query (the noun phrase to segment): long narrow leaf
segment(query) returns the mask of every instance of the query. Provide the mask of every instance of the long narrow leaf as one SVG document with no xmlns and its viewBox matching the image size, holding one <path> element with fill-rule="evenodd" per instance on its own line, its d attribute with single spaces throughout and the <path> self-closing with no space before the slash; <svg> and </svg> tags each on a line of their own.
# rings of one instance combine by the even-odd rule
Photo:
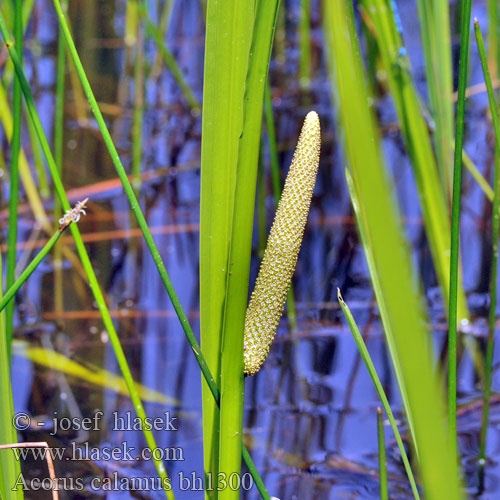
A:
<svg viewBox="0 0 500 500">
<path fill-rule="evenodd" d="M 256 183 L 263 114 L 264 93 L 280 0 L 257 0 L 255 17 L 246 78 L 243 111 L 244 121 L 238 149 L 237 174 L 235 184 L 234 208 L 230 240 L 230 245 L 222 338 L 221 382 L 220 455 L 219 464 L 220 470 L 228 474 L 241 472 L 241 436 L 243 423 L 244 388 L 243 365 L 243 335 L 248 298 L 248 290 L 253 228 Z M 228 487 L 219 494 L 219 498 L 239 498 L 239 492 Z"/>
<path fill-rule="evenodd" d="M 202 137 L 201 169 L 200 246 L 200 310 L 201 346 L 217 385 L 221 385 L 221 367 L 222 337 L 223 332 L 231 234 L 234 211 L 237 166 L 240 135 L 243 129 L 243 104 L 255 13 L 252 1 L 233 2 L 229 0 L 209 1 L 207 9 Z M 219 450 L 220 414 L 207 387 L 203 381 L 203 417 L 205 472 L 216 478 L 219 471 Z M 206 492 L 207 498 L 217 498 L 217 491 Z M 243 335 L 235 327 L 231 335 Z M 237 378 L 242 377 L 242 366 Z"/>
<path fill-rule="evenodd" d="M 483 400 L 483 407 L 480 437 L 480 450 L 479 457 L 481 467 L 485 464 L 487 436 L 490 402 L 493 361 L 497 298 L 498 252 L 499 228 L 500 216 L 499 212 L 500 204 L 500 164 L 496 156 L 494 170 L 494 195 L 492 213 L 492 245 L 490 287 L 490 303 L 488 327 L 488 333 Z M 494 93 L 483 39 L 478 20 L 474 19 L 474 26 L 478 50 L 479 54 L 488 96 L 490 112 L 494 128 L 496 143 L 496 155 L 500 150 L 500 127 L 497 104 Z"/>
<path fill-rule="evenodd" d="M 456 413 L 457 353 L 457 329 L 459 293 L 459 251 L 462 173 L 462 155 L 464 131 L 465 96 L 467 77 L 470 32 L 471 0 L 460 0 L 461 9 L 460 54 L 455 143 L 453 181 L 450 263 L 450 288 L 448 317 L 449 321 L 448 330 L 448 426 L 450 443 L 453 454 L 457 456 Z"/>
<path fill-rule="evenodd" d="M 421 103 L 412 79 L 410 62 L 401 36 L 398 13 L 388 6 L 394 4 L 393 0 L 363 0 L 368 15 L 375 29 L 382 60 L 388 76 L 388 81 L 395 104 L 402 133 L 415 176 L 427 237 L 432 255 L 435 270 L 445 303 L 449 300 L 450 287 L 449 282 L 450 254 L 450 228 L 447 191 L 442 187 L 427 125 L 421 110 Z M 468 311 L 464 292 L 460 282 L 458 290 L 458 315 L 459 325 L 468 322 Z M 450 146 L 445 139 L 440 137 L 443 143 L 439 151 L 450 151 Z M 444 133 L 449 139 L 449 131 Z M 442 98 L 443 104 L 446 99 Z"/>
<path fill-rule="evenodd" d="M 205 467 L 212 474 L 222 471 L 227 475 L 240 470 L 240 456 L 244 386 L 243 369 L 243 330 L 247 298 L 256 178 L 262 117 L 264 86 L 266 79 L 274 31 L 278 2 L 239 2 L 221 1 L 208 3 L 202 142 L 202 170 L 200 248 L 200 291 L 202 346 L 212 370 L 220 377 L 222 398 L 220 416 L 209 398 L 204 397 Z M 219 493 L 220 498 L 238 498 L 240 493 L 227 489 Z M 219 433 L 221 442 L 215 442 Z M 220 60 L 228 62 L 221 66 Z"/>
<path fill-rule="evenodd" d="M 19 186 L 19 161 L 21 145 L 22 105 L 22 94 L 20 85 L 17 79 L 14 80 L 13 101 L 13 131 L 11 143 L 10 185 L 9 204 L 8 241 L 7 255 L 6 288 L 9 288 L 13 283 L 15 279 L 15 271 L 17 251 L 17 234 L 18 212 Z M 22 40 L 23 35 L 22 12 L 22 4 L 21 0 L 15 0 L 14 7 L 14 27 L 15 49 L 22 64 L 22 49 L 23 45 Z M 14 303 L 10 303 L 5 312 L 5 319 L 7 342 L 7 348 L 10 355 L 13 332 Z"/>
<path fill-rule="evenodd" d="M 369 373 L 382 404 L 387 415 L 395 436 L 414 496 L 416 500 L 420 499 L 414 476 L 407 456 L 405 448 L 389 403 L 384 390 L 362 336 L 349 308 L 342 297 L 339 288 L 337 291 L 337 297 L 361 356 Z"/>
<path fill-rule="evenodd" d="M 72 59 L 103 138 L 130 204 L 162 281 L 168 294 L 185 335 L 190 345 L 208 388 L 208 392 L 218 406 L 220 403 L 220 393 L 218 385 L 212 374 L 200 348 L 168 274 L 162 258 L 155 243 L 139 203 L 124 168 L 98 105 L 77 51 L 67 22 L 59 0 L 53 0 L 61 27 Z M 265 499 L 270 498 L 266 489 L 247 450 L 243 447 L 241 454 L 250 472 L 261 495 Z"/>
<path fill-rule="evenodd" d="M 431 345 L 428 332 L 425 326 L 427 322 L 417 284 L 393 195 L 383 164 L 378 136 L 370 109 L 354 21 L 354 15 L 351 3 L 347 0 L 325 3 L 323 20 L 325 24 L 326 43 L 330 51 L 328 60 L 339 106 L 339 117 L 344 134 L 345 153 L 351 169 L 353 184 L 359 202 L 360 224 L 364 226 L 365 248 L 371 248 L 373 266 L 377 272 L 379 283 L 378 303 L 383 301 L 390 327 L 385 333 L 393 335 L 393 357 L 399 360 L 400 376 L 399 382 L 406 394 L 414 428 L 415 444 L 418 450 L 419 466 L 427 500 L 463 499 L 456 460 L 450 451 L 445 429 L 444 391 L 434 371 Z"/>
<path fill-rule="evenodd" d="M 13 424 L 13 418 L 14 414 L 10 370 L 10 365 L 5 328 L 5 313 L 0 311 L 0 395 L 1 399 L 0 410 L 0 444 L 8 444 L 17 443 L 17 432 Z M 20 468 L 11 450 L 0 450 L 0 488 L 1 497 L 7 500 L 15 500 L 22 497 L 22 490 L 16 491 L 12 491 L 18 477 Z M 2 276 L 2 259 L 0 255 L 0 276 Z M 0 296 L 4 295 L 0 286 Z"/>
</svg>

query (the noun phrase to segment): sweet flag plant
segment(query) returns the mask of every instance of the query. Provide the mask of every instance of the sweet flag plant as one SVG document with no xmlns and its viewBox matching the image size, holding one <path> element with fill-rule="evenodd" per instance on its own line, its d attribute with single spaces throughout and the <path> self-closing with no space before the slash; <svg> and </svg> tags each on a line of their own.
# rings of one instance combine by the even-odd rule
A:
<svg viewBox="0 0 500 500">
<path fill-rule="evenodd" d="M 306 116 L 285 184 L 268 240 L 261 266 L 246 314 L 244 338 L 244 372 L 248 375 L 254 375 L 259 371 L 268 354 L 280 320 L 299 254 L 318 170 L 320 150 L 320 122 L 316 112 L 312 111 Z"/>
</svg>

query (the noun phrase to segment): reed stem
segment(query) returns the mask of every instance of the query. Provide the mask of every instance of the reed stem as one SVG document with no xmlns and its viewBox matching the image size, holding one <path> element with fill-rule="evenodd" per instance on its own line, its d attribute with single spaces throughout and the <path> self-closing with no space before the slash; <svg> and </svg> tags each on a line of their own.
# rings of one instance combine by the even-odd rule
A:
<svg viewBox="0 0 500 500">
<path fill-rule="evenodd" d="M 383 407 L 387 415 L 398 445 L 407 475 L 410 482 L 413 494 L 416 500 L 420 499 L 414 476 L 407 456 L 406 451 L 390 406 L 386 395 L 362 336 L 354 318 L 348 306 L 343 299 L 338 288 L 337 297 L 361 356 L 372 380 Z"/>
<path fill-rule="evenodd" d="M 57 242 L 62 234 L 62 231 L 57 230 L 43 247 L 34 259 L 30 263 L 15 282 L 8 288 L 4 296 L 0 300 L 0 313 L 9 304 L 19 289 L 31 275 L 45 257 L 51 250 Z"/>
<path fill-rule="evenodd" d="M 193 91 L 187 82 L 177 62 L 163 40 L 160 32 L 149 16 L 143 1 L 142 0 L 138 2 L 139 13 L 144 20 L 147 33 L 154 41 L 158 50 L 162 56 L 167 67 L 168 67 L 177 83 L 181 89 L 189 105 L 194 112 L 199 113 L 201 109 L 201 106 Z"/>
<path fill-rule="evenodd" d="M 453 455 L 457 460 L 456 396 L 457 372 L 457 308 L 458 292 L 459 258 L 460 212 L 462 177 L 462 155 L 464 131 L 465 93 L 466 89 L 470 30 L 471 0 L 461 0 L 461 26 L 459 72 L 454 161 L 452 206 L 451 240 L 450 263 L 450 279 L 448 339 L 448 422 L 449 444 Z"/>
<path fill-rule="evenodd" d="M 57 60 L 56 91 L 55 113 L 54 120 L 54 155 L 57 168 L 62 178 L 63 154 L 64 126 L 64 113 L 66 70 L 66 51 L 64 37 L 60 29 L 58 35 Z M 58 245 L 54 251 L 53 265 L 54 269 L 54 303 L 56 312 L 62 312 L 64 305 L 63 283 L 62 260 L 62 249 Z M 55 197 L 54 204 L 54 218 L 56 222 L 60 218 L 61 212 L 61 206 L 57 197 Z M 61 2 L 62 9 L 66 12 L 67 8 L 67 0 Z"/>
<path fill-rule="evenodd" d="M 134 103 L 132 133 L 132 167 L 133 185 L 138 193 L 141 185 L 141 169 L 143 146 L 143 128 L 144 106 L 144 39 L 142 31 L 142 22 L 137 23 L 137 43 L 135 44 L 134 81 Z"/>
<path fill-rule="evenodd" d="M 496 314 L 497 291 L 499 224 L 500 220 L 499 213 L 500 183 L 499 172 L 500 166 L 497 158 L 495 158 L 494 169 L 494 193 L 492 213 L 492 247 L 490 285 L 490 299 L 487 346 L 483 400 L 483 407 L 481 425 L 479 459 L 480 469 L 484 468 L 486 456 L 486 448 L 490 402 L 493 358 L 494 348 L 494 338 Z M 488 95 L 489 106 L 495 134 L 496 146 L 496 151 L 500 151 L 500 128 L 497 105 L 493 89 L 485 47 L 479 23 L 475 18 L 474 28 L 478 50 Z"/>
<path fill-rule="evenodd" d="M 22 108 L 22 95 L 20 85 L 16 78 L 14 81 L 13 98 L 13 128 L 11 146 L 10 181 L 7 257 L 6 263 L 7 267 L 6 272 L 6 288 L 11 287 L 15 280 L 15 270 L 16 262 L 19 189 L 19 160 L 21 144 Z M 22 0 L 15 0 L 14 7 L 14 47 L 21 65 L 22 63 L 23 24 L 22 21 Z M 5 326 L 8 356 L 10 361 L 11 355 L 11 346 L 13 334 L 14 303 L 11 303 L 5 313 Z"/>
<path fill-rule="evenodd" d="M 380 500 L 388 500 L 388 489 L 387 466 L 386 451 L 384 430 L 383 425 L 383 417 L 382 410 L 379 406 L 377 409 L 377 427 L 378 441 L 379 471 L 380 493 Z"/>
<path fill-rule="evenodd" d="M 17 432 L 13 424 L 13 419 L 14 413 L 11 381 L 10 364 L 8 357 L 5 333 L 5 315 L 2 311 L 0 314 L 0 395 L 2 404 L 0 404 L 0 443 L 1 445 L 17 442 Z M 20 467 L 19 463 L 11 453 L 2 452 L 0 455 L 0 496 L 6 500 L 22 500 L 23 492 L 21 487 L 17 491 L 13 488 L 20 471 Z M 0 254 L 0 276 L 2 276 L 2 258 Z M 0 299 L 4 288 L 0 285 Z"/>
</svg>

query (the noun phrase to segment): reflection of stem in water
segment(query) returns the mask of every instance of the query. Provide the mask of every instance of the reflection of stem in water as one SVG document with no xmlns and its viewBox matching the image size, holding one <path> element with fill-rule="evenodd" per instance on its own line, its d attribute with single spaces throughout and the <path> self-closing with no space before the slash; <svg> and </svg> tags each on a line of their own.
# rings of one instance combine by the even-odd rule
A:
<svg viewBox="0 0 500 500">
<path fill-rule="evenodd" d="M 182 349 L 176 379 L 173 385 L 174 389 L 173 396 L 180 401 L 189 401 L 189 397 L 191 392 L 191 387 L 187 385 L 187 390 L 185 390 L 188 378 L 185 371 L 182 367 L 188 367 L 191 361 L 190 347 L 187 342 L 182 342 Z M 192 290 L 191 303 L 191 308 L 197 307 L 199 300 L 198 295 L 199 289 L 195 285 Z M 175 448 L 180 438 L 179 433 L 176 432 L 170 433 L 171 441 L 168 445 Z M 201 423 L 201 419 L 197 419 L 195 423 L 200 424 L 200 435 L 202 435 Z M 165 359 L 167 359 L 168 353 L 165 353 Z M 194 254 L 196 252 L 190 252 Z"/>
<path fill-rule="evenodd" d="M 356 350 L 355 359 L 354 363 L 349 376 L 344 401 L 342 407 L 343 408 L 339 413 L 335 436 L 335 449 L 340 451 L 342 444 L 342 438 L 346 416 L 351 412 L 351 402 L 354 390 L 356 379 L 359 373 L 359 368 L 361 364 L 361 356 L 359 350 Z M 370 336 L 370 332 L 372 328 L 375 317 L 373 306 L 372 306 L 369 313 L 369 317 L 365 326 L 363 336 L 364 343 L 367 343 Z"/>
<path fill-rule="evenodd" d="M 166 0 L 164 3 L 163 8 L 160 14 L 158 29 L 160 35 L 163 40 L 165 40 L 167 35 L 172 15 L 174 0 Z M 163 64 L 161 55 L 159 51 L 155 54 L 153 63 L 151 67 L 150 74 L 149 76 L 154 79 L 156 79 L 160 76 Z"/>
<path fill-rule="evenodd" d="M 135 50 L 134 73 L 134 103 L 132 133 L 132 165 L 133 185 L 137 193 L 140 191 L 140 178 L 142 160 L 143 140 L 144 93 L 144 39 L 141 27 L 141 23 L 137 23 L 137 41 Z"/>
<path fill-rule="evenodd" d="M 299 378 L 302 386 L 302 378 L 295 375 L 295 365 L 292 356 L 297 344 L 297 340 L 286 340 L 283 344 L 282 362 L 280 368 L 279 377 L 271 403 L 272 409 L 271 419 L 268 436 L 266 440 L 266 451 L 262 468 L 264 481 L 267 482 L 267 471 L 272 471 L 271 459 L 274 454 L 274 442 L 278 424 L 282 422 L 278 418 L 280 395 L 286 395 L 291 399 L 285 403 L 295 408 L 297 406 L 296 395 L 297 394 L 295 380 Z M 252 386 L 252 399 L 253 403 L 252 407 L 257 408 L 257 390 L 256 392 L 257 384 L 256 381 Z M 288 390 L 284 389 L 285 379 L 287 375 L 289 381 Z M 280 492 L 280 498 L 284 498 L 282 492 Z M 255 411 L 253 416 L 257 417 L 257 411 Z"/>
<path fill-rule="evenodd" d="M 27 240 L 23 246 L 23 251 L 17 261 L 15 270 L 15 274 L 16 280 L 25 268 L 26 268 L 29 263 L 31 255 L 34 249 L 34 244 L 38 239 L 41 232 L 41 227 L 36 223 Z M 54 250 L 59 247 L 59 245 L 55 245 Z"/>
<path fill-rule="evenodd" d="M 171 74 L 181 90 L 187 102 L 192 110 L 198 112 L 201 108 L 200 104 L 197 99 L 192 89 L 186 80 L 175 58 L 163 40 L 161 34 L 149 16 L 144 4 L 142 2 L 138 5 L 140 17 L 145 21 L 146 34 L 155 42 L 156 46 Z"/>
<path fill-rule="evenodd" d="M 66 406 L 70 418 L 74 418 L 80 421 L 83 417 L 76 399 L 64 373 L 58 369 L 53 371 L 58 386 L 61 404 Z M 41 337 L 41 343 L 44 348 L 51 351 L 56 351 L 50 339 L 51 332 L 44 332 Z M 78 436 L 75 441 L 79 443 L 87 441 L 89 436 L 89 432 L 83 429 L 78 429 Z M 66 335 L 59 333 L 57 336 L 57 342 L 60 347 L 64 347 L 68 340 Z"/>
</svg>

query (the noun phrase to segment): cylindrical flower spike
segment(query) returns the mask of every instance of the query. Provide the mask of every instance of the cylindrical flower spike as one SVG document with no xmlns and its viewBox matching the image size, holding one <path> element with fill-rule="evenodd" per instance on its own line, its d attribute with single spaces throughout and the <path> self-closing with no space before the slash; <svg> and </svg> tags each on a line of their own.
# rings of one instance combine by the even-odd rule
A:
<svg viewBox="0 0 500 500">
<path fill-rule="evenodd" d="M 280 320 L 297 261 L 309 210 L 318 169 L 320 149 L 320 126 L 318 114 L 312 111 L 306 116 L 270 233 L 261 266 L 246 314 L 244 338 L 244 372 L 248 375 L 254 375 L 259 371 L 268 354 Z"/>
</svg>

